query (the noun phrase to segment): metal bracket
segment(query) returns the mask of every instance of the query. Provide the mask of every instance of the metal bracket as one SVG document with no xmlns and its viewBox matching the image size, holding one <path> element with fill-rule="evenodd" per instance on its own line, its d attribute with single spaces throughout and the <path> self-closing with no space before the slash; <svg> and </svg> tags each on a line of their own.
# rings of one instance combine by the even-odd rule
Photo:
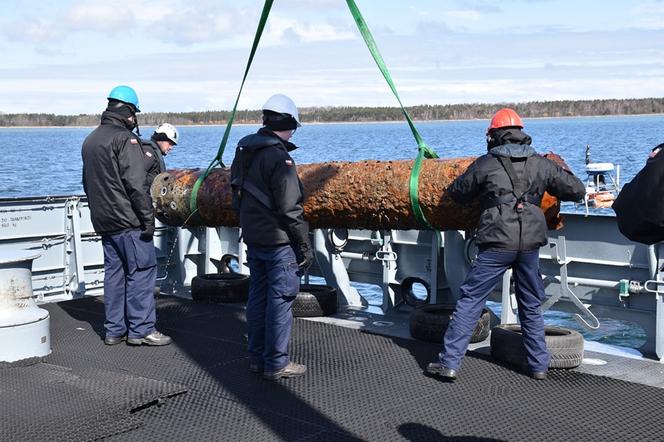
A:
<svg viewBox="0 0 664 442">
<path fill-rule="evenodd" d="M 660 295 L 664 294 L 664 289 L 660 290 L 661 289 L 656 286 L 661 285 L 664 285 L 664 281 L 652 280 L 646 280 L 643 287 L 647 292 L 654 293 Z M 655 284 L 656 288 L 650 288 L 649 285 L 653 285 L 651 284 Z"/>
<path fill-rule="evenodd" d="M 560 266 L 560 288 L 559 292 L 551 296 L 542 306 L 542 311 L 546 311 L 565 294 L 589 320 L 589 321 L 579 314 L 575 312 L 574 316 L 575 320 L 588 329 L 593 330 L 599 329 L 600 323 L 596 316 L 588 309 L 588 305 L 584 304 L 574 293 L 568 286 L 568 281 L 567 266 L 572 260 L 566 256 L 566 244 L 564 236 L 560 236 L 556 241 L 551 243 L 556 252 L 556 261 Z"/>
<path fill-rule="evenodd" d="M 377 260 L 384 261 L 396 261 L 398 256 L 396 252 L 389 250 L 379 250 L 375 252 L 375 257 Z"/>
</svg>

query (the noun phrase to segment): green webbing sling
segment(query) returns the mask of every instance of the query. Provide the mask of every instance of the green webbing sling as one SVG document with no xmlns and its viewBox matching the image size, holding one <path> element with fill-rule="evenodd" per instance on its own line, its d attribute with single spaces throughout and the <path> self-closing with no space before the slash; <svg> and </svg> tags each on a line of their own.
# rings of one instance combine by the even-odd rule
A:
<svg viewBox="0 0 664 442">
<path fill-rule="evenodd" d="M 399 103 L 413 135 L 418 145 L 418 154 L 415 160 L 411 173 L 409 185 L 410 189 L 410 197 L 412 209 L 417 220 L 424 225 L 433 229 L 422 212 L 419 201 L 418 190 L 418 182 L 423 158 L 438 158 L 438 156 L 424 141 L 414 125 L 408 113 L 404 108 L 388 70 L 384 62 L 373 37 L 357 6 L 353 0 L 346 0 L 348 7 L 369 50 L 382 74 Z"/>
<path fill-rule="evenodd" d="M 218 164 L 224 167 L 222 160 L 222 156 L 224 152 L 230 132 L 235 116 L 237 107 L 242 91 L 246 79 L 269 14 L 271 8 L 274 0 L 266 0 L 263 9 L 254 39 L 252 47 L 240 88 L 231 113 L 228 120 L 226 128 L 217 153 L 215 157 L 210 164 L 203 175 L 198 178 L 192 189 L 190 200 L 190 210 L 192 215 L 197 212 L 197 194 L 202 183 L 209 174 L 214 166 Z"/>
<path fill-rule="evenodd" d="M 418 154 L 415 160 L 411 173 L 409 185 L 410 191 L 410 198 L 413 211 L 418 221 L 432 229 L 422 212 L 418 195 L 418 182 L 423 158 L 438 158 L 437 154 L 426 144 L 417 130 L 402 103 L 376 44 L 357 6 L 353 0 L 347 0 L 348 7 L 374 59 L 400 105 L 406 119 L 418 145 Z M 215 165 L 220 164 L 223 168 L 222 157 L 235 116 L 238 102 L 261 36 L 274 0 L 266 0 L 263 9 L 243 78 L 233 109 L 231 113 L 217 154 L 206 170 L 204 174 L 198 178 L 192 189 L 190 200 L 190 211 L 193 216 L 197 211 L 197 194 L 202 183 Z"/>
</svg>

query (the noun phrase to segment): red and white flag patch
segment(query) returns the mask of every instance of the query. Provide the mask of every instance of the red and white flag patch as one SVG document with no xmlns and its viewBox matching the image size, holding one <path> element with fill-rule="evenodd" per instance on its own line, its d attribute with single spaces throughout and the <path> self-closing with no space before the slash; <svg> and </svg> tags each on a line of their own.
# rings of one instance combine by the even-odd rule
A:
<svg viewBox="0 0 664 442">
<path fill-rule="evenodd" d="M 131 144 L 138 144 L 138 140 L 133 138 L 131 138 L 130 141 Z"/>
<path fill-rule="evenodd" d="M 293 166 L 293 161 L 288 159 L 289 160 L 285 160 L 286 165 L 289 166 Z"/>
</svg>

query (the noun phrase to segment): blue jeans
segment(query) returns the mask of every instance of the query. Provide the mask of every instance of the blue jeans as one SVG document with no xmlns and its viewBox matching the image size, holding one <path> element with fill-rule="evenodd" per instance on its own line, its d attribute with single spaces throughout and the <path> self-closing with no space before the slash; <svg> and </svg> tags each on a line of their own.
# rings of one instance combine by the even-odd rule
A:
<svg viewBox="0 0 664 442">
<path fill-rule="evenodd" d="M 261 247 L 248 245 L 248 262 L 251 274 L 249 294 L 247 305 L 248 341 L 248 350 L 250 363 L 263 366 L 265 371 L 276 371 L 286 366 L 289 362 L 288 346 L 292 324 L 292 303 L 299 291 L 300 281 L 296 259 L 293 249 L 290 245 L 286 245 L 274 247 Z"/>
<path fill-rule="evenodd" d="M 102 235 L 102 243 L 104 255 L 104 296 L 106 337 L 118 337 L 127 334 L 129 338 L 141 338 L 153 332 L 155 328 L 156 319 L 154 293 L 157 273 L 156 262 L 156 253 L 152 240 L 145 240 L 140 237 L 140 230 L 134 229 L 110 235 Z"/>
<path fill-rule="evenodd" d="M 545 340 L 544 324 L 541 309 L 541 305 L 545 297 L 543 284 L 539 268 L 539 250 L 526 251 L 482 250 L 478 255 L 460 289 L 461 295 L 450 323 L 444 337 L 443 348 L 439 356 L 441 364 L 448 368 L 458 369 L 469 344 L 472 333 L 479 319 L 488 297 L 506 270 L 512 266 L 518 309 L 518 314 L 521 324 L 528 365 L 532 371 L 547 372 L 550 359 Z"/>
</svg>

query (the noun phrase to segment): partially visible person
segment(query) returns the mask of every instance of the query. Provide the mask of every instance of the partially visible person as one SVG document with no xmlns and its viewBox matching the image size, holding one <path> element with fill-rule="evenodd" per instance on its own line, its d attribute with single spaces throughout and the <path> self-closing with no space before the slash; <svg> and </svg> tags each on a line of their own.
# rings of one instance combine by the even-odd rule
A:
<svg viewBox="0 0 664 442">
<path fill-rule="evenodd" d="M 164 158 L 172 150 L 174 146 L 178 144 L 179 138 L 178 130 L 172 125 L 168 123 L 163 123 L 157 127 L 149 140 L 141 139 L 144 155 L 145 168 L 147 172 L 147 178 L 146 182 L 148 193 L 149 194 L 151 186 L 156 176 L 166 170 Z"/>
<path fill-rule="evenodd" d="M 630 240 L 650 245 L 664 240 L 664 199 L 661 194 L 664 189 L 664 142 L 652 149 L 647 158 L 644 166 L 630 182 L 624 185 L 612 205 L 615 212 L 618 226 L 621 233 Z"/>
<path fill-rule="evenodd" d="M 289 140 L 300 125 L 298 111 L 293 101 L 285 95 L 278 94 L 269 98 L 263 107 L 263 127 L 255 134 L 244 137 L 239 141 L 231 168 L 231 181 L 233 189 L 233 205 L 240 217 L 243 239 L 248 249 L 248 262 L 251 274 L 249 296 L 247 307 L 249 370 L 256 373 L 262 373 L 264 378 L 271 380 L 301 376 L 306 373 L 306 366 L 291 361 L 288 350 L 292 324 L 292 304 L 299 290 L 301 272 L 307 269 L 313 261 L 313 255 L 309 242 L 309 228 L 303 217 L 303 187 L 298 177 L 295 163 L 289 152 L 297 148 Z"/>
<path fill-rule="evenodd" d="M 531 137 L 524 132 L 522 120 L 514 110 L 505 108 L 498 111 L 493 117 L 487 132 L 487 153 L 473 162 L 464 173 L 453 182 L 449 189 L 452 198 L 461 204 L 468 204 L 478 197 L 484 206 L 477 230 L 478 255 L 460 289 L 461 295 L 444 337 L 442 350 L 437 361 L 429 364 L 426 371 L 430 374 L 449 380 L 455 380 L 473 331 L 488 297 L 506 270 L 512 267 L 520 321 L 530 377 L 540 380 L 546 379 L 550 358 L 546 345 L 541 305 L 545 298 L 544 288 L 539 269 L 539 248 L 547 243 L 547 224 L 540 205 L 544 191 L 565 201 L 577 201 L 583 198 L 586 186 L 572 174 L 539 154 L 531 146 Z"/>
<path fill-rule="evenodd" d="M 156 318 L 154 292 L 156 277 L 156 255 L 152 240 L 155 227 L 152 203 L 145 187 L 146 173 L 143 160 L 144 156 L 139 137 L 132 131 L 138 127 L 137 114 L 140 110 L 137 94 L 130 86 L 114 87 L 108 96 L 108 105 L 101 117 L 101 124 L 86 137 L 82 146 L 83 184 L 88 200 L 93 228 L 101 235 L 104 257 L 104 268 L 105 344 L 116 345 L 126 340 L 129 345 L 168 345 L 172 340 L 155 329 Z"/>
</svg>

